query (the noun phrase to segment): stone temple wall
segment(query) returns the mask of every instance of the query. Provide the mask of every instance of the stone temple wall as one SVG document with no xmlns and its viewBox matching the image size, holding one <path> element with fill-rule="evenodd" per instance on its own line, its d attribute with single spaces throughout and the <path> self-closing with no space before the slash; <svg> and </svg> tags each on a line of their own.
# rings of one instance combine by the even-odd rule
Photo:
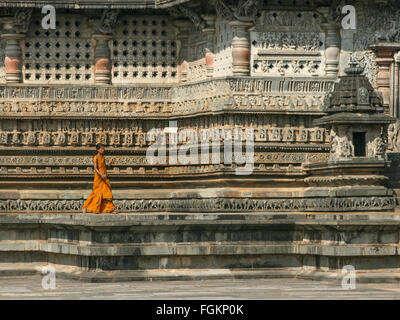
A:
<svg viewBox="0 0 400 320">
<path fill-rule="evenodd" d="M 170 7 L 118 8 L 118 1 L 113 10 L 95 8 L 75 9 L 57 8 L 57 29 L 42 29 L 40 8 L 8 7 L 1 12 L 0 75 L 0 212 L 78 212 L 91 189 L 93 174 L 92 158 L 96 143 L 106 143 L 107 154 L 115 159 L 116 166 L 109 171 L 117 209 L 128 212 L 163 211 L 298 211 L 385 210 L 393 206 L 394 197 L 313 199 L 306 196 L 304 163 L 327 161 L 330 152 L 329 132 L 312 124 L 314 120 L 324 115 L 324 101 L 351 55 L 365 67 L 365 72 L 387 101 L 386 109 L 393 114 L 395 90 L 389 91 L 382 75 L 386 66 L 379 58 L 383 51 L 369 49 L 359 32 L 351 33 L 340 29 L 326 10 L 319 10 L 315 1 L 287 1 L 250 4 L 239 3 L 236 8 L 227 1 L 218 0 L 209 2 L 193 1 Z M 225 140 L 230 140 L 223 130 L 239 128 L 244 147 L 248 128 L 254 132 L 254 167 L 252 175 L 238 176 L 235 171 L 239 165 L 226 163 L 149 164 L 145 153 L 153 142 L 145 138 L 152 128 L 167 128 L 172 120 L 178 124 L 178 146 L 189 145 L 191 140 L 184 130 L 191 129 L 208 141 L 212 142 L 212 132 L 218 130 L 222 154 Z M 355 2 L 358 16 L 368 15 L 369 9 L 376 10 L 375 4 Z M 381 41 L 380 28 L 386 27 L 373 24 L 369 33 L 377 36 L 371 44 Z M 7 65 L 7 56 L 18 61 L 17 65 Z M 395 43 L 397 34 L 388 39 L 388 43 Z M 366 20 L 361 18 L 358 23 L 363 27 Z M 389 49 L 394 64 L 394 49 Z M 322 8 L 329 8 L 329 0 Z"/>
</svg>

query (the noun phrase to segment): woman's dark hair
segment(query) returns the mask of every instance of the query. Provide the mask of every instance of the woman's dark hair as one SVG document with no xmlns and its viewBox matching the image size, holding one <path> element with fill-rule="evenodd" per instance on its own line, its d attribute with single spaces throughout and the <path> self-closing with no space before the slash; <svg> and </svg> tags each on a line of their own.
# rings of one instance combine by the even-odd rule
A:
<svg viewBox="0 0 400 320">
<path fill-rule="evenodd" d="M 100 143 L 96 145 L 96 150 L 98 150 L 103 147 L 105 147 L 105 145 L 101 143 Z"/>
</svg>

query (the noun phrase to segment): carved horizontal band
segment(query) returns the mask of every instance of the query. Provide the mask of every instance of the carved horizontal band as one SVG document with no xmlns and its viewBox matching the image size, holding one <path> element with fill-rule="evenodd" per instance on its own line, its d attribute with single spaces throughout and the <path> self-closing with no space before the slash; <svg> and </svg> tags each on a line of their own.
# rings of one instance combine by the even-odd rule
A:
<svg viewBox="0 0 400 320">
<path fill-rule="evenodd" d="M 92 156 L 0 156 L 0 165 L 15 166 L 44 166 L 48 165 L 53 166 L 68 166 L 72 165 L 85 166 L 93 166 L 93 160 Z M 253 154 L 255 162 L 270 164 L 275 163 L 300 163 L 308 161 L 308 162 L 323 161 L 328 159 L 328 153 L 304 153 L 282 152 L 271 152 L 269 153 L 262 152 Z M 118 155 L 113 157 L 116 166 L 139 165 L 146 164 L 146 155 L 136 156 L 138 155 L 122 156 Z"/>
<path fill-rule="evenodd" d="M 122 146 L 126 147 L 139 146 L 147 146 L 153 144 L 149 139 L 147 133 L 138 131 L 127 127 L 110 130 L 99 130 L 98 127 L 94 130 L 101 132 L 94 132 L 92 128 L 88 130 L 80 132 L 75 130 L 58 130 L 54 132 L 45 130 L 11 131 L 2 131 L 0 125 L 0 145 L 14 146 L 18 146 L 22 145 L 31 146 L 39 145 L 44 146 L 93 146 L 99 143 L 115 147 Z M 254 135 L 254 142 L 276 142 L 325 143 L 327 136 L 325 130 L 320 128 L 279 128 L 275 127 L 269 129 L 265 128 L 257 129 Z M 233 139 L 226 136 L 226 133 L 221 129 L 214 130 L 208 129 L 200 130 L 188 129 L 190 133 L 195 135 L 194 143 L 211 142 L 213 134 L 218 134 L 218 138 L 215 142 L 220 141 L 223 145 L 223 141 Z M 190 142 L 188 133 L 180 130 L 178 133 L 178 144 L 186 144 Z"/>
<path fill-rule="evenodd" d="M 247 199 L 225 198 L 201 199 L 144 200 L 145 199 L 125 200 L 114 200 L 115 207 L 122 212 L 162 212 L 167 211 L 188 212 L 192 211 L 199 212 L 242 212 L 246 211 L 255 212 L 298 211 L 356 211 L 379 210 L 393 210 L 395 203 L 394 197 L 354 197 L 352 198 L 326 198 L 304 199 Z M 77 212 L 81 210 L 84 200 L 19 200 L 0 200 L 0 212 Z"/>
</svg>

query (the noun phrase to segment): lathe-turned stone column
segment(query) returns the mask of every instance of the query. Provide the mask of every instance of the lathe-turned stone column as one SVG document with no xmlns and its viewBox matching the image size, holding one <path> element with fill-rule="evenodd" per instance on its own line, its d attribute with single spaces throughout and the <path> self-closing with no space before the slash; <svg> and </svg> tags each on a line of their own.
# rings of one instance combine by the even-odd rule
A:
<svg viewBox="0 0 400 320">
<path fill-rule="evenodd" d="M 180 76 L 180 82 L 187 82 L 188 78 L 189 68 L 189 63 L 187 62 L 188 56 L 188 52 L 189 32 L 191 25 L 189 21 L 183 20 L 174 20 L 174 24 L 178 29 L 177 37 L 178 41 L 178 68 L 178 72 Z"/>
<path fill-rule="evenodd" d="M 212 78 L 214 75 L 214 57 L 216 30 L 215 26 L 216 18 L 215 16 L 208 16 L 207 15 L 203 16 L 204 21 L 205 20 L 207 27 L 202 30 L 206 35 L 206 36 L 207 41 L 205 50 L 206 70 L 207 78 Z"/>
<path fill-rule="evenodd" d="M 383 105 L 386 113 L 389 113 L 390 107 L 393 103 L 391 95 L 391 87 L 390 89 L 391 81 L 391 67 L 394 62 L 394 54 L 400 50 L 400 44 L 386 43 L 379 43 L 371 46 L 371 49 L 375 52 L 376 56 L 376 62 L 378 66 L 377 85 L 377 89 L 382 93 L 383 99 Z"/>
<path fill-rule="evenodd" d="M 92 37 L 95 42 L 94 55 L 94 78 L 96 84 L 109 84 L 112 82 L 111 69 L 111 55 L 109 45 L 109 41 L 112 40 L 112 34 L 118 18 L 119 10 L 111 9 L 104 9 L 100 21 L 94 20 L 95 26 L 95 31 Z"/>
<path fill-rule="evenodd" d="M 325 71 L 327 76 L 334 76 L 334 77 L 338 76 L 339 69 L 340 53 L 341 48 L 340 29 L 340 25 L 335 22 L 328 22 L 320 24 L 325 33 Z"/>
<path fill-rule="evenodd" d="M 95 64 L 95 82 L 98 84 L 109 84 L 111 81 L 111 64 L 110 51 L 108 43 L 113 38 L 109 35 L 100 34 L 96 34 L 92 36 L 96 43 L 94 52 Z"/>
<path fill-rule="evenodd" d="M 18 83 L 22 82 L 22 59 L 21 40 L 25 38 L 24 34 L 20 34 L 15 32 L 14 28 L 12 23 L 4 23 L 4 33 L 0 36 L 6 40 L 5 54 L 5 58 L 4 62 L 5 66 L 5 79 L 7 83 Z"/>
<path fill-rule="evenodd" d="M 394 95 L 394 99 L 390 115 L 398 119 L 400 119 L 400 50 L 395 56 L 394 61 L 395 59 L 394 68 L 394 91 L 393 89 Z"/>
<path fill-rule="evenodd" d="M 250 34 L 250 30 L 253 26 L 252 22 L 234 20 L 229 24 L 233 29 L 232 52 L 232 58 L 233 76 L 250 76 L 250 61 L 251 53 Z"/>
</svg>

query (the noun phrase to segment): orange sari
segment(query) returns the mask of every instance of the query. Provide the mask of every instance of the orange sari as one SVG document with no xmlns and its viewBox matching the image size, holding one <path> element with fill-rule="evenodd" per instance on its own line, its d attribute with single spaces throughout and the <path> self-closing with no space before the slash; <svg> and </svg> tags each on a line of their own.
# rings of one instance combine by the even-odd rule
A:
<svg viewBox="0 0 400 320">
<path fill-rule="evenodd" d="M 83 208 L 96 214 L 101 213 L 111 212 L 115 210 L 115 207 L 112 201 L 113 199 L 110 182 L 108 178 L 104 180 L 101 177 L 97 172 L 95 172 L 93 190 L 84 204 Z M 107 174 L 107 171 L 104 156 L 94 155 L 94 162 L 97 162 L 97 170 L 103 174 Z"/>
</svg>

